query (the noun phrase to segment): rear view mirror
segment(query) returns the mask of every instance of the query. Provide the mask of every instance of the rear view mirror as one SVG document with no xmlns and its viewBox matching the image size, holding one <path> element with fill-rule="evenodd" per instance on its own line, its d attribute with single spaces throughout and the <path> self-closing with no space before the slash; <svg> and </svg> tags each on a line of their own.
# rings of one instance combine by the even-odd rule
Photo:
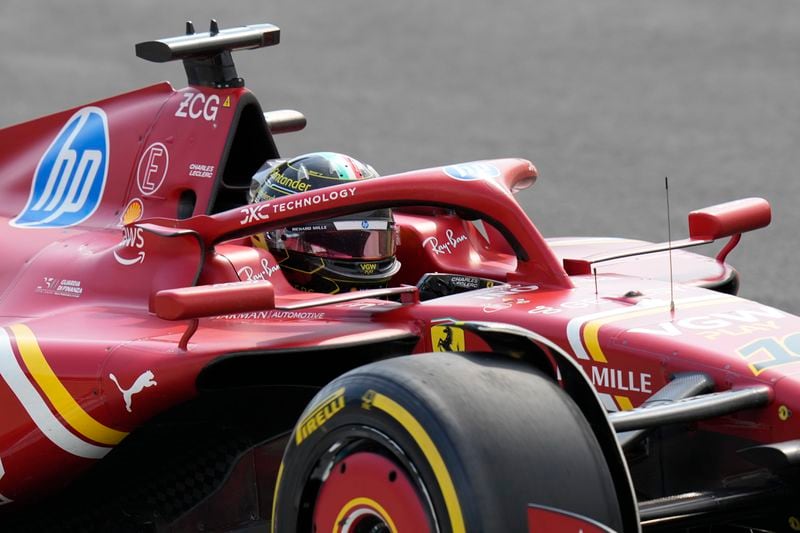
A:
<svg viewBox="0 0 800 533">
<path fill-rule="evenodd" d="M 754 230 L 767 226 L 771 221 L 771 210 L 769 202 L 761 198 L 746 198 L 704 208 L 689 213 L 688 220 L 690 240 L 714 240 Z"/>
<path fill-rule="evenodd" d="M 152 298 L 150 308 L 158 317 L 168 320 L 180 320 L 272 309 L 275 307 L 275 298 L 274 289 L 271 283 L 267 281 L 247 281 L 220 284 L 179 288 L 159 291 Z"/>
</svg>

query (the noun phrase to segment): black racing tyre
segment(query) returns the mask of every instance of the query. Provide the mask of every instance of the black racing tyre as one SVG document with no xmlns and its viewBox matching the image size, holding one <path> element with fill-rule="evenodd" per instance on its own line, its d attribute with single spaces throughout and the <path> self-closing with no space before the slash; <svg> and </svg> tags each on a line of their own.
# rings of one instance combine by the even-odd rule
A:
<svg viewBox="0 0 800 533">
<path fill-rule="evenodd" d="M 611 476 L 590 427 L 573 401 L 549 378 L 537 370 L 503 358 L 469 354 L 442 353 L 403 357 L 374 363 L 349 372 L 330 383 L 311 402 L 299 420 L 285 452 L 275 493 L 273 532 L 412 533 L 429 531 L 450 532 L 527 532 L 527 504 L 534 503 L 580 514 L 621 532 L 622 519 Z"/>
</svg>

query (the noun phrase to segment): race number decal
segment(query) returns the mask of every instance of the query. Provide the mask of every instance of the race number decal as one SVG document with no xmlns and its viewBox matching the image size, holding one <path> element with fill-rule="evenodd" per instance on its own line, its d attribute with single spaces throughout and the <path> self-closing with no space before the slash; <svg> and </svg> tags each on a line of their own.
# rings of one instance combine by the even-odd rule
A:
<svg viewBox="0 0 800 533">
<path fill-rule="evenodd" d="M 109 155 L 109 143 L 107 117 L 102 109 L 95 107 L 87 107 L 78 111 L 69 119 L 40 160 L 36 169 L 28 201 L 23 211 L 9 224 L 24 228 L 59 228 L 73 226 L 84 221 L 92 215 L 100 204 L 107 178 Z"/>
<path fill-rule="evenodd" d="M 793 333 L 781 339 L 770 337 L 758 339 L 738 349 L 739 355 L 747 361 L 750 369 L 756 376 L 768 369 L 787 365 L 800 363 L 800 333 Z"/>
</svg>

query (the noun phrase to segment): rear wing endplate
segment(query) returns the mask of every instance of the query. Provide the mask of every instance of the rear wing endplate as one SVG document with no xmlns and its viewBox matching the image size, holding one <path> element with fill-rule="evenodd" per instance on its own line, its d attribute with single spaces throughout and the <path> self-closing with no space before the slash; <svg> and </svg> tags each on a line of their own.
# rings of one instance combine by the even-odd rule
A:
<svg viewBox="0 0 800 533">
<path fill-rule="evenodd" d="M 730 241 L 719 253 L 716 258 L 720 262 L 724 262 L 729 252 L 738 244 L 742 233 L 765 227 L 771 223 L 771 207 L 767 200 L 760 198 L 746 198 L 704 208 L 691 212 L 688 217 L 689 238 L 670 242 L 647 244 L 608 254 L 600 254 L 581 259 L 563 259 L 564 267 L 569 275 L 586 275 L 591 274 L 592 265 L 603 262 L 635 256 L 708 244 L 722 238 L 731 237 Z"/>
</svg>

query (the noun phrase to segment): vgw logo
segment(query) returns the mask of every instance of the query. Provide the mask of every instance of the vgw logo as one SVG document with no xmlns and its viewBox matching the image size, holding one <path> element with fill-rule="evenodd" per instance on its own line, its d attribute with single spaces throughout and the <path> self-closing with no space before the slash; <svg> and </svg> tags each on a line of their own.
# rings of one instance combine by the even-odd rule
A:
<svg viewBox="0 0 800 533">
<path fill-rule="evenodd" d="M 103 194 L 107 176 L 109 153 L 108 126 L 105 111 L 96 107 L 86 107 L 76 112 L 67 122 L 39 162 L 35 172 L 29 199 L 23 211 L 10 222 L 13 226 L 28 228 L 56 228 L 72 226 L 81 223 L 92 215 L 98 207 Z"/>
</svg>

